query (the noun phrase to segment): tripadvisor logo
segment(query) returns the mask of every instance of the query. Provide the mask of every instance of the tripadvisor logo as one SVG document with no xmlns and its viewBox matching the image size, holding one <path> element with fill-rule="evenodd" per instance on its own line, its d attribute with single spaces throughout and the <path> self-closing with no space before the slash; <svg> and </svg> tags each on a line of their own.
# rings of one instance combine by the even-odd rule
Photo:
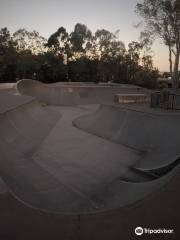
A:
<svg viewBox="0 0 180 240">
<path fill-rule="evenodd" d="M 172 229 L 164 229 L 166 228 L 160 229 L 162 228 L 156 229 L 144 228 L 140 227 L 136 227 L 135 230 L 135 234 L 139 236 L 143 234 L 173 234 L 174 232 L 174 230 Z"/>
<path fill-rule="evenodd" d="M 143 233 L 143 228 L 141 227 L 137 227 L 135 230 L 135 234 L 138 235 L 142 235 Z"/>
</svg>

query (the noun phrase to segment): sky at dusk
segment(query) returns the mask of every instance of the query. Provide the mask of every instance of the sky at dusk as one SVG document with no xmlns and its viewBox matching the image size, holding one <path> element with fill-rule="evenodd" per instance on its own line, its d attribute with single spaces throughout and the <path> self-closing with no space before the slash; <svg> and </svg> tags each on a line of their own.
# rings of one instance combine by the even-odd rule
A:
<svg viewBox="0 0 180 240">
<path fill-rule="evenodd" d="M 125 44 L 127 46 L 129 42 L 138 40 L 141 29 L 134 28 L 142 19 L 135 14 L 134 10 L 137 3 L 143 0 L 0 0 L 0 28 L 7 27 L 12 33 L 20 28 L 25 28 L 30 31 L 33 30 L 37 30 L 42 35 L 47 38 L 59 28 L 59 27 L 64 26 L 68 32 L 72 31 L 76 23 L 84 23 L 88 28 L 94 32 L 98 29 L 104 28 L 112 32 L 114 32 L 119 29 L 120 30 L 119 37 Z M 168 50 L 157 40 L 153 46 L 154 62 L 154 66 L 159 68 L 160 71 L 169 71 L 168 58 Z"/>
</svg>

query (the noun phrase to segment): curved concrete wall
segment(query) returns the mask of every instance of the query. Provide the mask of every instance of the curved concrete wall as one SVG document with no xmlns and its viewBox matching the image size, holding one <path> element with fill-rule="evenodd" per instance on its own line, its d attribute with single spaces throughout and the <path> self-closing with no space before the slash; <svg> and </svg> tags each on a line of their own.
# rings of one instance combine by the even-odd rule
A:
<svg viewBox="0 0 180 240">
<path fill-rule="evenodd" d="M 143 154 L 143 159 L 144 165 L 154 168 L 160 167 L 170 163 L 176 159 L 180 156 L 180 142 L 176 140 L 180 138 L 180 115 L 170 115 L 172 114 L 163 115 L 153 114 L 136 111 L 126 108 L 104 105 L 102 105 L 96 112 L 90 115 L 83 116 L 73 121 L 74 125 L 83 130 L 88 132 L 102 137 L 137 150 Z"/>
<path fill-rule="evenodd" d="M 28 80 L 20 80 L 17 84 L 17 90 L 18 90 L 20 94 L 25 95 L 36 97 L 39 100 L 44 102 L 48 104 L 55 105 L 74 105 L 74 104 L 77 100 L 78 96 L 76 93 L 72 92 L 71 88 L 63 89 L 65 88 L 58 88 L 46 85 L 39 82 L 38 81 L 30 80 L 26 79 Z"/>
<path fill-rule="evenodd" d="M 67 85 L 61 84 L 44 84 L 40 82 L 28 79 L 23 79 L 25 80 L 20 80 L 17 84 L 17 89 L 20 94 L 25 95 L 33 96 L 42 101 L 48 104 L 53 105 L 64 105 L 69 106 L 81 104 L 89 104 L 113 102 L 114 94 L 122 92 L 122 93 L 127 92 L 144 92 L 145 90 L 141 88 L 137 87 L 127 87 L 116 85 L 113 86 L 109 85 L 97 85 L 93 84 L 85 85 L 74 85 L 65 84 Z"/>
<path fill-rule="evenodd" d="M 41 105 L 35 101 L 30 102 L 4 113 L 0 117 L 0 149 L 1 153 L 0 160 L 0 173 L 3 179 L 12 191 L 15 196 L 26 204 L 34 208 L 49 212 L 65 214 L 83 214 L 100 212 L 129 205 L 141 199 L 162 186 L 169 181 L 179 168 L 175 166 L 174 170 L 155 180 L 150 179 L 147 181 L 142 180 L 140 184 L 129 181 L 124 181 L 121 176 L 119 169 L 119 177 L 113 176 L 114 181 L 104 184 L 100 184 L 97 190 L 93 191 L 93 195 L 85 200 L 84 198 L 79 198 L 61 184 L 53 174 L 47 171 L 37 162 L 32 159 L 32 156 L 39 146 L 44 140 L 59 119 L 60 117 L 59 113 Z M 96 127 L 100 126 L 101 117 L 105 117 L 110 109 L 102 106 L 98 113 L 92 115 L 96 118 Z M 138 155 L 133 151 L 130 142 L 125 142 L 129 147 L 126 151 L 130 157 L 137 159 Z M 125 120 L 130 125 L 131 120 L 142 118 L 135 112 L 128 111 L 130 115 L 130 119 Z M 123 109 L 122 113 L 118 114 L 119 119 L 126 117 Z M 122 126 L 119 125 L 122 129 L 126 127 L 123 119 Z M 73 200 L 75 201 L 71 206 L 69 202 Z M 107 126 L 104 125 L 104 131 L 106 128 L 110 132 Z M 121 135 L 125 138 L 126 131 Z M 114 129 L 114 136 L 117 132 L 117 129 Z M 87 117 L 83 117 L 78 120 L 84 119 Z M 136 139 L 140 138 L 137 134 Z M 74 169 L 72 164 L 71 171 Z M 86 185 L 92 184 L 91 181 Z M 115 113 L 115 119 L 118 119 Z M 58 133 L 61 134 L 61 128 Z M 124 154 L 125 149 L 121 152 Z M 67 196 L 62 197 L 65 193 Z M 85 122 L 89 123 L 87 119 Z M 121 143 L 120 139 L 117 140 Z"/>
</svg>

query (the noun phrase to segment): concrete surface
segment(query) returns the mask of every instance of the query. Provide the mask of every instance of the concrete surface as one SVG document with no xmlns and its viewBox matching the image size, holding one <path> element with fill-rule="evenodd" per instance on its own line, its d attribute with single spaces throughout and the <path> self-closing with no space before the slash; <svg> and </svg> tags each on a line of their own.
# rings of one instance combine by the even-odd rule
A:
<svg viewBox="0 0 180 240">
<path fill-rule="evenodd" d="M 34 80 L 25 79 L 21 80 L 17 83 L 17 89 L 20 94 L 25 95 L 36 97 L 39 100 L 51 105 L 60 105 L 69 106 L 82 104 L 84 105 L 88 104 L 113 103 L 114 94 L 121 93 L 145 93 L 149 94 L 149 91 L 139 87 L 135 86 L 115 84 L 112 85 L 108 84 L 81 84 L 75 83 L 73 87 L 72 83 L 44 84 Z"/>
<path fill-rule="evenodd" d="M 149 102 L 150 104 L 150 99 L 149 95 L 145 94 L 130 93 L 132 94 L 127 93 L 121 94 L 123 93 L 117 93 L 119 94 L 115 94 L 114 97 L 114 102 L 117 103 L 122 103 L 120 104 L 125 103 L 147 103 Z"/>
<path fill-rule="evenodd" d="M 1 185 L 2 189 L 0 196 L 0 238 L 5 239 L 109 239 L 137 239 L 133 229 L 138 226 L 154 228 L 162 227 L 173 228 L 175 232 L 172 236 L 166 236 L 166 239 L 178 239 L 179 233 L 178 223 L 180 194 L 179 185 L 179 137 L 179 114 L 152 112 L 144 106 L 138 108 L 134 105 L 126 108 L 117 106 L 103 105 L 99 107 L 97 97 L 93 106 L 89 95 L 89 104 L 85 104 L 81 98 L 83 105 L 67 107 L 63 106 L 48 106 L 30 97 L 19 96 L 13 91 L 6 96 L 7 111 L 2 105 L 0 116 L 0 175 L 3 181 Z M 106 96 L 110 102 L 111 88 Z M 106 99 L 104 93 L 102 103 Z M 2 99 L 6 98 L 3 92 Z"/>
<path fill-rule="evenodd" d="M 180 151 L 180 146 L 177 140 L 180 136 L 180 127 L 179 123 L 180 119 L 180 114 L 173 115 L 169 114 L 155 114 L 147 112 L 143 112 L 128 108 L 116 106 L 106 105 L 101 105 L 99 109 L 95 113 L 81 117 L 73 121 L 74 125 L 86 131 L 102 137 L 117 143 L 127 146 L 132 149 L 135 149 L 143 153 L 143 163 L 145 164 L 147 158 L 148 158 L 149 166 L 154 164 L 154 168 L 158 168 L 161 166 L 168 164 L 172 162 L 174 158 L 178 158 Z M 156 155 L 160 158 L 155 161 L 153 159 Z"/>
<path fill-rule="evenodd" d="M 0 83 L 0 90 L 9 89 L 15 88 L 16 87 L 16 83 Z"/>
</svg>

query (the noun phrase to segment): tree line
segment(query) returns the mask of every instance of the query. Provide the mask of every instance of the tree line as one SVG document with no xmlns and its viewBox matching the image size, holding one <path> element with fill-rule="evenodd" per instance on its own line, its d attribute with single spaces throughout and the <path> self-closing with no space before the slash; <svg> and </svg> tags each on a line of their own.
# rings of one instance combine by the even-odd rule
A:
<svg viewBox="0 0 180 240">
<path fill-rule="evenodd" d="M 124 43 L 119 38 L 119 30 L 114 33 L 104 29 L 98 30 L 93 34 L 91 30 L 84 24 L 77 23 L 70 34 L 64 27 L 61 27 L 47 39 L 42 36 L 36 31 L 28 31 L 25 29 L 20 29 L 12 33 L 6 28 L 1 28 L 0 33 L 0 82 L 13 82 L 23 78 L 33 78 L 46 83 L 51 83 L 61 81 L 96 82 L 110 82 L 136 84 L 144 87 L 155 88 L 157 84 L 158 70 L 153 67 L 153 60 L 150 51 L 150 42 L 146 37 L 138 42 L 132 41 L 126 48 Z"/>
</svg>

